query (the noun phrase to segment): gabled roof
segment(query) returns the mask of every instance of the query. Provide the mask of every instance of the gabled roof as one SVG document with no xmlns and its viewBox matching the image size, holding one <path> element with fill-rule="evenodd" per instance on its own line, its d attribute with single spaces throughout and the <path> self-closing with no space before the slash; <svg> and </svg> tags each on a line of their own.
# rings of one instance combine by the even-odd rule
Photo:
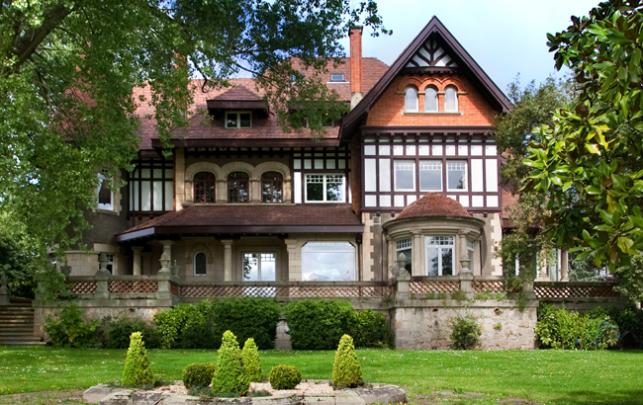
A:
<svg viewBox="0 0 643 405">
<path fill-rule="evenodd" d="M 447 67 L 456 66 L 469 72 L 487 96 L 496 103 L 499 109 L 504 112 L 509 111 L 512 107 L 512 103 L 507 97 L 435 15 L 415 38 L 398 57 L 388 70 L 358 104 L 354 109 L 345 116 L 342 122 L 342 132 L 353 127 L 362 116 L 369 111 L 371 107 L 400 72 L 407 67 L 412 68 L 416 64 L 421 67 L 423 58 L 428 67 Z M 443 58 L 440 45 L 444 45 L 444 50 L 448 56 Z M 435 41 L 436 36 L 440 41 Z M 434 55 L 429 55 L 431 50 Z"/>
</svg>

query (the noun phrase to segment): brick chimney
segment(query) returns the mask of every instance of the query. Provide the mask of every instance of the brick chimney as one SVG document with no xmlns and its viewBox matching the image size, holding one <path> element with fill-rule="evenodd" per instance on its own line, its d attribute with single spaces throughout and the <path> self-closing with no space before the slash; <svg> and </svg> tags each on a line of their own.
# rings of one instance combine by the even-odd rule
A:
<svg viewBox="0 0 643 405">
<path fill-rule="evenodd" d="M 363 97 L 361 92 L 362 76 L 362 26 L 357 26 L 352 28 L 351 29 L 349 34 L 350 44 L 350 75 L 351 97 L 351 109 L 355 107 Z"/>
</svg>

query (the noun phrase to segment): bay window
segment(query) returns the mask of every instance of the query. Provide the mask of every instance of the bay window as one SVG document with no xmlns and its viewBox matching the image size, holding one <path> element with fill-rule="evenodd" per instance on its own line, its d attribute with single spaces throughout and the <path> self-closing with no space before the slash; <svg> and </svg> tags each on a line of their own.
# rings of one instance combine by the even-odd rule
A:
<svg viewBox="0 0 643 405">
<path fill-rule="evenodd" d="M 139 162 L 129 178 L 129 191 L 130 211 L 138 212 L 155 211 L 168 211 L 173 209 L 174 192 L 173 181 L 173 171 L 171 163 L 167 161 L 152 160 Z"/>
<path fill-rule="evenodd" d="M 455 274 L 455 238 L 452 236 L 425 236 L 426 262 L 427 276 L 450 276 Z"/>
<path fill-rule="evenodd" d="M 400 258 L 400 254 L 404 254 L 404 261 L 403 265 L 406 270 L 412 275 L 412 239 L 404 239 L 396 241 L 396 255 L 395 259 L 397 262 Z M 400 264 L 398 262 L 398 267 Z"/>
</svg>

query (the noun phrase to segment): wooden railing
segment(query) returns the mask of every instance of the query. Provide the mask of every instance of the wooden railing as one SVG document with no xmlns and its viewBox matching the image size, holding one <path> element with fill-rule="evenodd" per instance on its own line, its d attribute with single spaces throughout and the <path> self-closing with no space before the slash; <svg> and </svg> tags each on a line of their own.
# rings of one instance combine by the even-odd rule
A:
<svg viewBox="0 0 643 405">
<path fill-rule="evenodd" d="M 618 292 L 614 290 L 615 282 L 534 282 L 533 292 L 537 299 L 544 301 L 562 301 L 588 299 L 612 299 L 620 297 Z"/>
</svg>

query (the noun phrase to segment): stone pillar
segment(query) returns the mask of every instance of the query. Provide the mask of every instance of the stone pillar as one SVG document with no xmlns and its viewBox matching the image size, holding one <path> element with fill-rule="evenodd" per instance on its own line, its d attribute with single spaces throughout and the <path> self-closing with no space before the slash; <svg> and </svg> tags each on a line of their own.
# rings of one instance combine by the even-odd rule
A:
<svg viewBox="0 0 643 405">
<path fill-rule="evenodd" d="M 399 253 L 397 260 L 396 283 L 396 287 L 395 294 L 396 300 L 407 299 L 410 297 L 410 282 L 411 276 L 407 270 L 404 267 L 406 260 L 405 253 Z"/>
<path fill-rule="evenodd" d="M 216 180 L 215 201 L 218 203 L 223 203 L 227 202 L 228 196 L 227 182 L 227 178 L 219 179 L 218 177 Z"/>
<path fill-rule="evenodd" d="M 224 248 L 224 281 L 232 281 L 232 246 L 233 240 L 220 240 Z"/>
<path fill-rule="evenodd" d="M 290 239 L 286 239 L 285 242 L 287 250 L 288 256 L 288 281 L 301 281 L 302 277 L 301 270 L 301 263 L 298 246 L 299 242 L 298 240 Z"/>
<path fill-rule="evenodd" d="M 413 276 L 423 276 L 427 275 L 428 269 L 426 269 L 423 260 L 423 236 L 419 233 L 412 233 L 412 267 L 411 271 Z"/>
<path fill-rule="evenodd" d="M 0 276 L 0 305 L 7 305 L 10 303 L 9 299 L 9 295 L 7 287 L 7 280 L 6 276 L 3 272 Z"/>
<path fill-rule="evenodd" d="M 262 201 L 261 188 L 261 183 L 259 179 L 254 178 L 250 178 L 249 181 L 249 201 L 252 203 L 259 203 Z"/>
<path fill-rule="evenodd" d="M 161 242 L 163 246 L 163 251 L 159 260 L 161 267 L 158 274 L 165 274 L 170 275 L 171 273 L 172 253 L 171 249 L 173 242 L 169 240 L 163 240 Z"/>
<path fill-rule="evenodd" d="M 563 282 L 569 281 L 569 262 L 568 251 L 565 249 L 561 249 L 560 252 L 560 259 L 561 257 L 560 266 L 560 280 L 558 281 L 565 281 Z"/>
<path fill-rule="evenodd" d="M 174 192 L 176 212 L 182 210 L 183 203 L 185 198 L 185 163 L 184 148 L 177 148 L 175 151 L 174 173 L 174 177 L 175 193 Z"/>
<path fill-rule="evenodd" d="M 132 270 L 132 274 L 135 276 L 141 276 L 141 254 L 143 247 L 139 246 L 134 246 L 131 248 L 133 253 Z"/>
<path fill-rule="evenodd" d="M 105 299 L 109 298 L 109 282 L 110 274 L 107 268 L 107 263 L 106 253 L 99 253 L 99 269 L 96 275 L 96 288 L 95 297 L 99 299 Z"/>
<path fill-rule="evenodd" d="M 544 251 L 538 252 L 536 261 L 537 271 L 536 281 L 550 281 L 547 269 L 547 259 L 542 257 L 547 253 Z"/>
</svg>

